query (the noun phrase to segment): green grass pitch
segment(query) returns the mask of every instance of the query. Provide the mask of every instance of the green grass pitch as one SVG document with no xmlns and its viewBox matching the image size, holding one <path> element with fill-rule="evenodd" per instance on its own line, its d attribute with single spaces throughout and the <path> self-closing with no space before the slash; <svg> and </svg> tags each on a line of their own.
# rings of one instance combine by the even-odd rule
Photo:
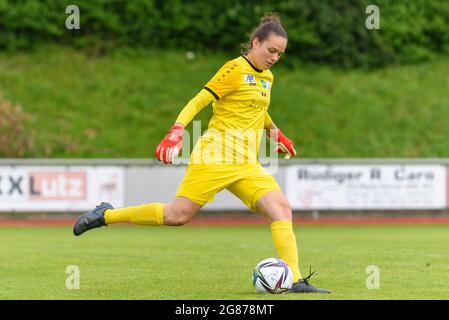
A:
<svg viewBox="0 0 449 320">
<path fill-rule="evenodd" d="M 449 270 L 449 234 L 447 225 L 380 225 L 374 226 L 294 225 L 299 246 L 301 271 L 304 276 L 308 275 L 310 264 L 317 273 L 310 281 L 315 285 L 333 290 L 331 295 L 307 294 L 294 294 L 272 295 L 255 293 L 252 283 L 252 270 L 260 260 L 276 255 L 268 226 L 261 225 L 247 226 L 214 226 L 150 227 L 126 225 L 115 225 L 91 231 L 79 237 L 73 237 L 70 226 L 40 227 L 0 227 L 0 299 L 162 299 L 167 300 L 190 299 L 222 300 L 233 299 L 275 299 L 288 300 L 323 299 L 447 299 L 449 290 L 447 278 Z M 70 265 L 78 265 L 80 273 L 80 289 L 66 289 L 67 274 L 65 269 Z M 371 265 L 377 266 L 380 272 L 379 289 L 367 289 L 367 267 Z"/>
</svg>

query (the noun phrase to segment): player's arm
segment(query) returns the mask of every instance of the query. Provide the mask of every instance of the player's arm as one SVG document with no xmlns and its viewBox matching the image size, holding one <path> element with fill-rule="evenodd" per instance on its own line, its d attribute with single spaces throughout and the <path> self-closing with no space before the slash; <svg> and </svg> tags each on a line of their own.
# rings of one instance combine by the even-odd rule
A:
<svg viewBox="0 0 449 320">
<path fill-rule="evenodd" d="M 294 147 L 294 143 L 284 135 L 282 131 L 276 126 L 267 112 L 265 117 L 264 128 L 266 129 L 268 137 L 276 143 L 277 147 L 275 151 L 281 153 L 285 153 L 285 159 L 289 159 L 296 155 L 296 151 Z"/>
<path fill-rule="evenodd" d="M 196 96 L 189 101 L 179 114 L 174 124 L 164 138 L 158 145 L 155 152 L 157 159 L 166 163 L 172 163 L 174 157 L 178 155 L 181 150 L 182 144 L 182 137 L 184 129 L 194 118 L 197 114 L 214 100 L 218 100 L 223 97 L 236 90 L 240 84 L 241 74 L 241 67 L 240 67 L 232 61 L 225 64 Z"/>
<path fill-rule="evenodd" d="M 204 107 L 206 107 L 214 98 L 210 92 L 204 89 L 202 89 L 195 97 L 190 100 L 180 113 L 177 118 L 174 125 L 170 129 L 168 133 L 158 145 L 155 152 L 157 159 L 165 163 L 172 163 L 174 157 L 178 155 L 182 147 L 182 137 L 184 129 Z"/>
</svg>

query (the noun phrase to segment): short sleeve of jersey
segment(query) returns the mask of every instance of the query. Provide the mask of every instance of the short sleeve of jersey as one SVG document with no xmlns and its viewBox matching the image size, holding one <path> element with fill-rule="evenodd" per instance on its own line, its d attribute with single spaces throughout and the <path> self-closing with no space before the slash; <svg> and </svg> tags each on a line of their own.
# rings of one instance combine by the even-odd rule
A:
<svg viewBox="0 0 449 320">
<path fill-rule="evenodd" d="M 219 70 L 209 81 L 204 88 L 210 92 L 214 96 L 216 100 L 218 100 L 223 97 L 238 89 L 240 85 L 242 71 L 241 70 L 241 66 L 233 61 L 229 61 L 219 69 Z"/>
</svg>

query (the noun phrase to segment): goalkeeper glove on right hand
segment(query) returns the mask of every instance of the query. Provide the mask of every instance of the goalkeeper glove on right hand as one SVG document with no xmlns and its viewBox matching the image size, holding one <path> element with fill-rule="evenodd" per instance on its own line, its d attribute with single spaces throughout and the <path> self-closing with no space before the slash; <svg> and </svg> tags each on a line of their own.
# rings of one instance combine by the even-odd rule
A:
<svg viewBox="0 0 449 320">
<path fill-rule="evenodd" d="M 267 131 L 268 137 L 276 143 L 278 147 L 277 147 L 275 151 L 279 153 L 286 153 L 285 157 L 283 158 L 288 159 L 296 155 L 296 151 L 294 147 L 294 143 L 284 135 L 280 129 L 273 129 Z"/>
<path fill-rule="evenodd" d="M 164 162 L 165 164 L 172 163 L 174 157 L 178 155 L 181 150 L 182 146 L 182 137 L 184 129 L 184 125 L 176 124 L 171 127 L 168 133 L 158 145 L 155 152 L 156 156 L 158 160 Z"/>
</svg>

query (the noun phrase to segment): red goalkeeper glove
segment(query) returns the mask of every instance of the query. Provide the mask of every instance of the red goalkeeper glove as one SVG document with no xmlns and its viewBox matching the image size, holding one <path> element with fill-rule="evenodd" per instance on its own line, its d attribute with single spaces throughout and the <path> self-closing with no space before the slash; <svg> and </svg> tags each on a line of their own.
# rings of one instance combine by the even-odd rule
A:
<svg viewBox="0 0 449 320">
<path fill-rule="evenodd" d="M 158 145 L 155 152 L 156 156 L 159 161 L 163 161 L 165 164 L 172 163 L 174 157 L 178 155 L 181 150 L 182 146 L 182 137 L 184 128 L 181 124 L 176 124 L 171 127 L 168 133 Z"/>
<path fill-rule="evenodd" d="M 273 130 L 268 130 L 268 137 L 272 140 L 277 144 L 277 148 L 274 150 L 279 153 L 284 153 L 286 154 L 284 158 L 286 159 L 290 159 L 292 157 L 296 155 L 296 151 L 294 148 L 294 143 L 284 135 L 280 129 L 271 129 Z"/>
</svg>

